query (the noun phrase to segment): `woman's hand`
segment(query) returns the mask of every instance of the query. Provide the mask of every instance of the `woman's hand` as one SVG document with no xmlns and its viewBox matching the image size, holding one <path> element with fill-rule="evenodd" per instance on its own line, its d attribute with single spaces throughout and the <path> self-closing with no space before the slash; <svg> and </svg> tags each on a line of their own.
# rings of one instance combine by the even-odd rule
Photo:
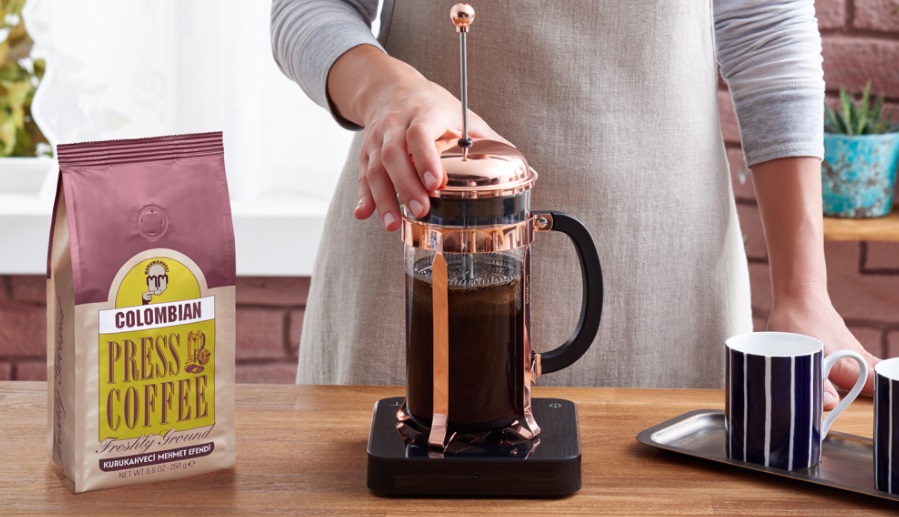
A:
<svg viewBox="0 0 899 517">
<path fill-rule="evenodd" d="M 382 224 L 388 231 L 394 231 L 400 227 L 400 212 L 397 195 L 417 218 L 429 212 L 429 193 L 441 187 L 446 179 L 434 141 L 449 135 L 460 136 L 462 131 L 461 103 L 445 89 L 429 81 L 409 65 L 386 55 L 374 47 L 362 45 L 349 50 L 334 63 L 328 78 L 328 94 L 340 115 L 365 128 L 362 148 L 359 156 L 358 201 L 354 214 L 357 219 L 367 219 L 377 210 Z M 469 135 L 474 138 L 483 137 L 505 141 L 474 113 L 469 112 Z"/>
<path fill-rule="evenodd" d="M 794 296 L 778 299 L 768 319 L 768 331 L 790 332 L 812 336 L 822 341 L 825 345 L 825 355 L 829 355 L 837 350 L 846 349 L 858 352 L 868 364 L 869 369 L 867 380 L 862 393 L 872 395 L 874 387 L 874 375 L 873 368 L 880 360 L 866 350 L 853 335 L 832 305 L 826 292 L 816 295 L 808 295 Z M 835 363 L 824 385 L 823 405 L 825 410 L 833 409 L 841 399 L 833 384 L 847 390 L 854 386 L 859 374 L 858 364 L 850 359 L 842 359 Z"/>
</svg>

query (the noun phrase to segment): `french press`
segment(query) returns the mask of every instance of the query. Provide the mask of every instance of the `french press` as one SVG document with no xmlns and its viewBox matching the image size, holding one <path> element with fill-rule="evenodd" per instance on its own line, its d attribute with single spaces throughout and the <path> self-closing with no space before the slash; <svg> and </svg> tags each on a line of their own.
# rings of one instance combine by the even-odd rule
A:
<svg viewBox="0 0 899 517">
<path fill-rule="evenodd" d="M 447 179 L 444 186 L 432 194 L 429 213 L 418 219 L 404 206 L 402 236 L 404 242 L 406 286 L 406 399 L 396 418 L 424 429 L 430 447 L 445 449 L 454 434 L 510 428 L 527 440 L 541 433 L 531 411 L 531 387 L 540 375 L 569 367 L 587 351 L 595 337 L 600 322 L 603 293 L 600 259 L 588 229 L 575 218 L 560 212 L 530 210 L 530 193 L 538 176 L 517 149 L 501 141 L 468 138 L 466 38 L 475 13 L 468 4 L 456 4 L 450 14 L 460 38 L 463 136 L 437 142 Z M 583 296 L 577 328 L 564 345 L 543 354 L 532 350 L 529 313 L 530 246 L 538 232 L 557 231 L 568 235 L 577 250 L 583 281 Z"/>
</svg>

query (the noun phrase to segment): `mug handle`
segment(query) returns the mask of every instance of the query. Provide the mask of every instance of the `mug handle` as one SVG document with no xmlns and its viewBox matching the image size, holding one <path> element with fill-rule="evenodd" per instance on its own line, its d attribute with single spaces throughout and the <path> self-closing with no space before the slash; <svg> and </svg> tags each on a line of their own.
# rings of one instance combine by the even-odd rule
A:
<svg viewBox="0 0 899 517">
<path fill-rule="evenodd" d="M 560 212 L 538 212 L 533 212 L 538 231 L 558 231 L 568 236 L 574 245 L 579 259 L 582 275 L 582 299 L 580 317 L 574 332 L 564 344 L 553 350 L 540 354 L 541 373 L 549 373 L 561 370 L 571 365 L 586 353 L 595 338 L 600 324 L 603 301 L 603 281 L 599 255 L 589 230 L 576 218 Z"/>
<path fill-rule="evenodd" d="M 821 440 L 825 438 L 834 420 L 858 395 L 862 389 L 868 377 L 868 366 L 864 359 L 859 353 L 849 350 L 841 350 L 833 353 L 824 359 L 823 366 L 823 379 L 827 379 L 832 368 L 837 360 L 844 358 L 850 358 L 854 360 L 858 363 L 860 372 L 857 381 L 851 390 L 829 414 L 825 419 L 822 425 Z"/>
</svg>

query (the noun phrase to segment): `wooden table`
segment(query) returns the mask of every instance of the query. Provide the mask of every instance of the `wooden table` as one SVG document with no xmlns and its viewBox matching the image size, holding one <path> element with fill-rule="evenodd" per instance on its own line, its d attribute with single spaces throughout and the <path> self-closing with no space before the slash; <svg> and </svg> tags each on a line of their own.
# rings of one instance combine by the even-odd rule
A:
<svg viewBox="0 0 899 517">
<path fill-rule="evenodd" d="M 0 513 L 122 515 L 143 514 L 166 515 L 251 513 L 371 515 L 494 514 L 522 515 L 673 514 L 865 515 L 899 513 L 899 504 L 656 450 L 635 442 L 638 431 L 696 408 L 723 408 L 723 392 L 715 390 L 653 390 L 586 388 L 537 388 L 534 395 L 566 398 L 578 404 L 583 455 L 583 488 L 573 496 L 555 500 L 465 499 L 385 499 L 374 496 L 366 489 L 366 445 L 373 403 L 380 398 L 402 395 L 401 387 L 239 385 L 236 390 L 237 465 L 234 469 L 168 482 L 73 495 L 60 483 L 61 474 L 46 457 L 46 385 L 42 382 L 0 382 L 0 440 L 3 461 L 0 470 Z M 871 437 L 873 404 L 867 399 L 856 402 L 834 423 L 835 430 Z"/>
</svg>

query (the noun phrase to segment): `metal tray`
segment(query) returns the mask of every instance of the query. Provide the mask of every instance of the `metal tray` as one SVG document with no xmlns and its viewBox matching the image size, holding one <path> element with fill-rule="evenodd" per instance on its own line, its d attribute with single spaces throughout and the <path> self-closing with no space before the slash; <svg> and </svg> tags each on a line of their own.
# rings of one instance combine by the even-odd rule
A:
<svg viewBox="0 0 899 517">
<path fill-rule="evenodd" d="M 789 471 L 727 458 L 725 446 L 726 437 L 724 412 L 719 410 L 695 410 L 647 429 L 638 434 L 637 439 L 640 443 L 661 449 L 744 468 L 891 500 L 899 501 L 899 496 L 876 490 L 874 486 L 873 440 L 853 435 L 831 431 L 822 443 L 822 461 L 814 468 Z"/>
</svg>

